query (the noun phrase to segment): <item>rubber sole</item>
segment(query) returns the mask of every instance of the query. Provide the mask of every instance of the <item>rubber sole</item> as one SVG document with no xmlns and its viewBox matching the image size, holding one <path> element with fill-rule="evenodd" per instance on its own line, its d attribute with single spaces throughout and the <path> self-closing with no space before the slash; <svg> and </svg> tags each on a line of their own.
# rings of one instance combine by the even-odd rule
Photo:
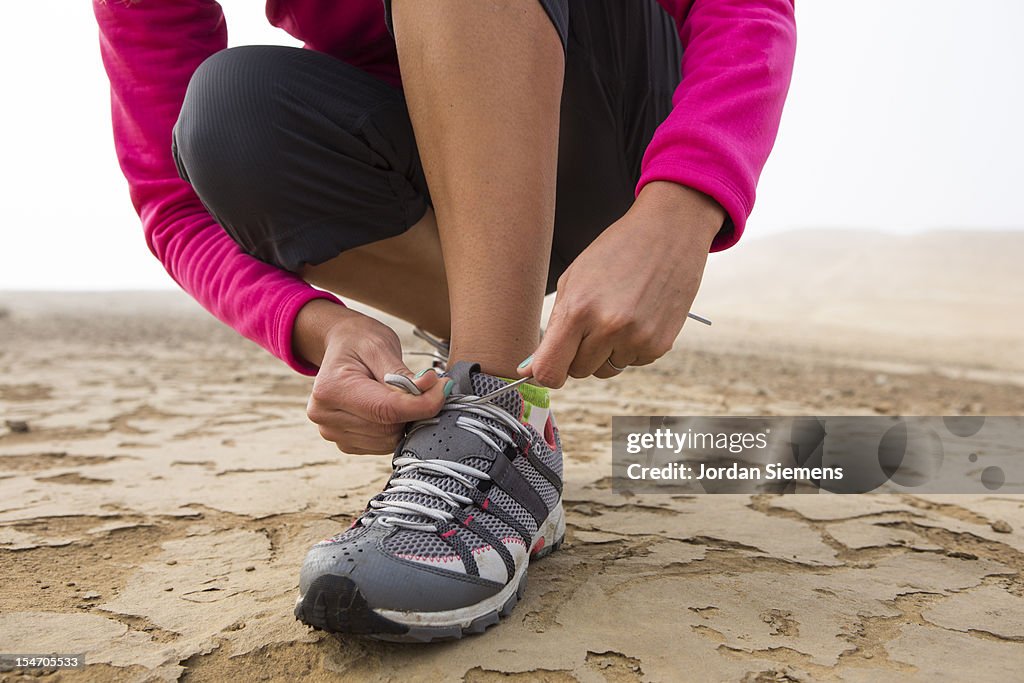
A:
<svg viewBox="0 0 1024 683">
<path fill-rule="evenodd" d="M 373 610 L 352 580 L 344 576 L 326 575 L 317 578 L 297 604 L 294 612 L 296 619 L 313 628 L 331 633 L 361 635 L 376 639 L 398 642 L 430 642 L 459 639 L 465 636 L 480 633 L 510 614 L 525 592 L 528 572 L 524 572 L 516 589 L 500 608 L 476 617 L 466 625 L 430 626 L 404 624 L 384 617 Z M 548 546 L 544 547 L 531 557 L 531 561 L 542 559 L 559 548 L 565 537 Z"/>
</svg>

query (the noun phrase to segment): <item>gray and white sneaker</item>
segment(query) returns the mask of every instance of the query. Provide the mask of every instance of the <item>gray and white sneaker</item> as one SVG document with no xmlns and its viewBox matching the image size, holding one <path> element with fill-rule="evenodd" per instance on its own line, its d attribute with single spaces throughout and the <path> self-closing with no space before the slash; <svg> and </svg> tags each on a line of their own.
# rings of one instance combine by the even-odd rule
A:
<svg viewBox="0 0 1024 683">
<path fill-rule="evenodd" d="M 394 471 L 388 483 L 347 531 L 313 546 L 302 565 L 296 618 L 315 628 L 337 633 L 363 634 L 389 640 L 430 641 L 480 632 L 510 613 L 525 589 L 528 563 L 559 548 L 566 530 L 562 505 L 562 453 L 557 428 L 545 400 L 524 401 L 522 393 L 501 379 L 480 372 L 477 364 L 457 363 L 446 374 L 455 384 L 439 416 L 410 424 L 393 460 Z"/>
</svg>

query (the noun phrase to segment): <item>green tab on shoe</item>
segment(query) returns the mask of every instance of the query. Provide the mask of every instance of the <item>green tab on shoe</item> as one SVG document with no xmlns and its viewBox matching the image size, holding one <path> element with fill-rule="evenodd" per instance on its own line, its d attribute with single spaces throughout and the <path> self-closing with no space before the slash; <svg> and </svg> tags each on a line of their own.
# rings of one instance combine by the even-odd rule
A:
<svg viewBox="0 0 1024 683">
<path fill-rule="evenodd" d="M 535 407 L 545 409 L 549 408 L 550 404 L 550 398 L 548 388 L 526 383 L 518 385 L 517 389 L 526 403 Z M 512 382 L 517 380 L 502 377 L 497 378 L 507 382 Z"/>
</svg>

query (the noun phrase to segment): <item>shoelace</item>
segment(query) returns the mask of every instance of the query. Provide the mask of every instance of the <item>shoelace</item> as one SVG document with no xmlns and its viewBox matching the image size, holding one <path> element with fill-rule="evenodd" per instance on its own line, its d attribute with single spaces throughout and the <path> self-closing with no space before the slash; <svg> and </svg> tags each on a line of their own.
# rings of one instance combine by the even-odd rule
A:
<svg viewBox="0 0 1024 683">
<path fill-rule="evenodd" d="M 418 327 L 413 328 L 413 335 L 429 344 L 434 350 L 429 352 L 417 351 L 404 351 L 405 355 L 427 356 L 433 359 L 432 367 L 437 370 L 443 371 L 447 366 L 449 356 L 450 346 L 449 342 L 433 335 Z"/>
<path fill-rule="evenodd" d="M 488 474 L 476 468 L 457 462 L 439 459 L 422 459 L 411 456 L 400 456 L 394 460 L 395 474 L 381 495 L 381 499 L 372 499 L 369 504 L 370 510 L 359 519 L 365 527 L 375 521 L 385 526 L 396 526 L 414 530 L 438 532 L 438 523 L 450 523 L 456 519 L 451 511 L 473 502 L 469 497 L 442 489 L 428 481 L 411 478 L 413 474 L 421 472 L 453 478 L 468 488 L 476 486 L 468 477 L 483 481 L 491 479 Z M 499 426 L 485 422 L 478 418 L 490 418 L 522 437 L 528 442 L 532 440 L 531 432 L 516 418 L 492 402 L 494 398 L 515 388 L 530 378 L 523 378 L 482 396 L 454 394 L 447 399 L 438 416 L 414 422 L 407 432 L 406 439 L 420 429 L 437 425 L 445 412 L 458 412 L 454 425 L 472 433 L 496 451 L 501 452 L 505 445 L 515 445 L 515 439 Z M 399 493 L 421 494 L 440 501 L 444 506 L 433 507 L 411 501 L 388 500 L 388 496 Z M 434 521 L 421 521 L 416 517 L 429 519 Z"/>
</svg>

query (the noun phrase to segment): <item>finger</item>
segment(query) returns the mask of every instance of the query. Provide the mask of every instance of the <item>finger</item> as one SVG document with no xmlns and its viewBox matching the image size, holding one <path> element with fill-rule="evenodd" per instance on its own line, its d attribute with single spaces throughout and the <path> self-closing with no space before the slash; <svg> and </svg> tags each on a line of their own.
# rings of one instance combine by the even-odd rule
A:
<svg viewBox="0 0 1024 683">
<path fill-rule="evenodd" d="M 674 345 L 675 337 L 672 337 L 667 340 L 663 340 L 660 344 L 654 343 L 647 352 L 639 354 L 631 363 L 631 365 L 638 366 L 647 365 L 653 363 L 671 351 Z"/>
<path fill-rule="evenodd" d="M 569 368 L 569 373 L 572 377 L 579 378 L 588 377 L 595 374 L 601 367 L 607 365 L 606 361 L 612 354 L 613 348 L 611 342 L 605 335 L 591 335 L 583 337 L 575 357 Z"/>
<path fill-rule="evenodd" d="M 378 382 L 383 382 L 386 374 L 398 374 L 414 380 L 415 375 L 403 361 L 400 349 L 396 350 L 381 344 L 361 353 L 360 358 Z"/>
<path fill-rule="evenodd" d="M 604 364 L 616 372 L 623 372 L 627 368 L 636 364 L 636 354 L 628 354 L 629 360 L 626 360 L 627 354 L 617 350 L 613 349 L 606 358 Z"/>
<path fill-rule="evenodd" d="M 364 433 L 371 436 L 387 436 L 402 430 L 403 424 L 386 424 L 370 421 L 347 410 L 349 394 L 340 384 L 335 383 L 326 388 L 315 387 L 307 406 L 307 416 L 310 421 L 322 428 L 329 428 L 340 434 L 350 431 Z"/>
<path fill-rule="evenodd" d="M 619 375 L 629 367 L 637 365 L 635 360 L 620 363 L 619 359 L 616 356 L 621 354 L 613 350 L 597 370 L 593 374 L 597 377 L 604 379 L 610 378 Z"/>
<path fill-rule="evenodd" d="M 416 385 L 422 393 L 428 391 L 439 382 L 441 381 L 439 375 L 431 368 L 422 371 L 415 376 L 413 380 Z"/>
<path fill-rule="evenodd" d="M 389 385 L 408 392 L 414 395 L 419 395 L 430 388 L 437 381 L 436 376 L 430 369 L 423 370 L 413 378 L 399 374 L 389 373 L 384 376 L 384 382 Z M 425 376 L 432 373 L 435 376 L 433 378 Z"/>
<path fill-rule="evenodd" d="M 518 371 L 521 376 L 532 376 L 540 385 L 551 388 L 560 388 L 565 383 L 570 365 L 575 357 L 584 333 L 573 317 L 558 307 L 556 299 L 556 307 L 552 314 L 548 327 L 542 340 L 536 351 Z"/>
<path fill-rule="evenodd" d="M 340 430 L 330 427 L 321 427 L 319 431 L 322 438 L 327 441 L 335 443 L 339 449 L 349 453 L 382 453 L 393 452 L 401 437 L 400 433 L 389 435 L 376 435 L 360 433 L 349 430 Z"/>
<path fill-rule="evenodd" d="M 366 420 L 382 424 L 397 424 L 432 417 L 438 413 L 446 398 L 443 389 L 448 382 L 437 381 L 430 389 L 417 396 L 395 389 L 373 379 L 354 373 L 340 383 L 338 387 L 340 394 L 347 397 L 345 403 L 347 411 Z"/>
<path fill-rule="evenodd" d="M 336 447 L 342 452 L 353 455 L 380 455 L 393 453 L 396 444 L 391 444 L 372 440 L 356 439 L 348 441 L 336 443 Z"/>
<path fill-rule="evenodd" d="M 369 421 L 349 413 L 335 412 L 326 419 L 317 423 L 323 436 L 325 430 L 330 430 L 332 436 L 329 440 L 336 441 L 346 434 L 355 434 L 372 438 L 396 438 L 404 432 L 404 424 L 383 424 Z"/>
<path fill-rule="evenodd" d="M 405 363 L 400 354 L 395 355 L 394 350 L 386 346 L 381 346 L 374 352 L 364 354 L 363 362 L 372 373 L 375 379 L 383 383 L 386 374 L 399 374 L 411 379 L 421 392 L 427 392 L 439 382 L 438 374 L 430 368 L 414 374 Z"/>
</svg>

